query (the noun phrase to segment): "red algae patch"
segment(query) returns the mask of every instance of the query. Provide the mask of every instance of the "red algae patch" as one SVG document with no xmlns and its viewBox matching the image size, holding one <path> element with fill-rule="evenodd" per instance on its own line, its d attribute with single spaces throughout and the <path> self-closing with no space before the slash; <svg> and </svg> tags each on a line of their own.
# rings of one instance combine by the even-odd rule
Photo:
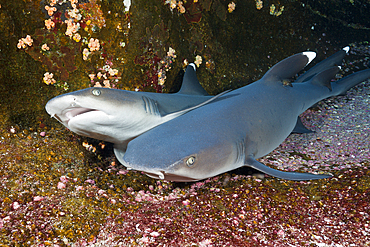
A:
<svg viewBox="0 0 370 247">
<path fill-rule="evenodd" d="M 309 245 L 314 246 L 349 246 L 361 246 L 369 244 L 369 205 L 364 199 L 368 196 L 368 192 L 357 192 L 350 186 L 344 186 L 339 181 L 307 183 L 287 182 L 268 179 L 262 182 L 250 177 L 234 177 L 226 188 L 222 188 L 218 193 L 207 186 L 218 186 L 219 182 L 211 183 L 207 185 L 196 194 L 185 196 L 190 203 L 186 206 L 182 204 L 183 199 L 143 204 L 136 210 L 122 213 L 118 216 L 118 220 L 110 219 L 98 237 L 102 241 L 109 241 L 114 244 L 125 243 L 144 245 L 149 244 L 163 246 L 270 246 L 284 245 L 288 243 L 295 246 Z M 340 187 L 330 191 L 326 191 L 328 186 Z M 158 233 L 158 237 L 151 236 L 152 231 Z M 127 236 L 124 241 L 121 236 Z M 360 176 L 368 176 L 368 173 Z M 206 239 L 207 245 L 203 244 Z"/>
</svg>

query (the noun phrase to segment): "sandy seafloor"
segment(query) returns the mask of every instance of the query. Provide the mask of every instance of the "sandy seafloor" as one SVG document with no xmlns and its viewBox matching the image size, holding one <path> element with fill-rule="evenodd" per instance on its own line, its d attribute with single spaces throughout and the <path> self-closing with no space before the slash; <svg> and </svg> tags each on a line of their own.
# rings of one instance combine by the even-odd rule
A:
<svg viewBox="0 0 370 247">
<path fill-rule="evenodd" d="M 151 180 L 142 187 L 147 189 L 135 189 L 126 185 L 120 189 L 117 183 L 135 175 L 137 183 L 146 176 L 134 171 L 128 172 L 119 166 L 100 171 L 99 176 L 112 178 L 111 174 L 117 174 L 116 178 L 109 181 L 109 189 L 95 183 L 96 177 L 82 181 L 72 175 L 52 175 L 49 184 L 41 183 L 27 184 L 27 177 L 33 175 L 30 171 L 20 170 L 18 175 L 4 171 L 17 164 L 17 158 L 12 152 L 18 148 L 7 138 L 1 138 L 1 156 L 3 169 L 1 174 L 2 192 L 0 218 L 0 238 L 3 242 L 0 246 L 338 246 L 370 246 L 370 188 L 369 184 L 370 132 L 370 80 L 350 90 L 347 95 L 322 101 L 317 108 L 306 111 L 301 117 L 306 126 L 316 132 L 311 134 L 292 135 L 274 151 L 259 161 L 282 170 L 334 174 L 333 178 L 306 182 L 293 182 L 268 177 L 261 179 L 245 175 L 225 174 L 203 181 L 187 184 Z M 42 137 L 24 138 L 18 142 L 31 147 Z M 18 182 L 18 192 L 11 191 Z M 12 182 L 12 174 L 20 177 Z M 53 135 L 53 130 L 48 130 L 46 134 Z M 22 195 L 30 193 L 27 197 Z"/>
</svg>

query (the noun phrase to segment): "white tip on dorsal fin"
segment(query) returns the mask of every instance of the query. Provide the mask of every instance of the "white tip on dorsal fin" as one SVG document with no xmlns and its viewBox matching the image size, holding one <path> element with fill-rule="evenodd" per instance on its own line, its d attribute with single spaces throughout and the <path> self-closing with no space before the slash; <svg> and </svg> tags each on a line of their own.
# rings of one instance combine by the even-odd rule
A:
<svg viewBox="0 0 370 247">
<path fill-rule="evenodd" d="M 302 53 L 308 57 L 308 61 L 306 65 L 307 65 L 316 57 L 316 53 L 311 51 L 307 51 Z"/>
<path fill-rule="evenodd" d="M 283 80 L 287 80 L 293 77 L 315 58 L 316 54 L 317 53 L 313 52 L 307 51 L 308 52 L 304 52 L 297 54 L 293 55 L 283 60 L 276 64 L 263 76 L 262 80 L 266 81 L 275 82 L 282 82 Z"/>
<path fill-rule="evenodd" d="M 189 66 L 192 66 L 194 70 L 195 72 L 196 70 L 196 65 L 194 63 L 190 63 Z"/>
<path fill-rule="evenodd" d="M 303 74 L 296 80 L 295 79 L 294 83 L 302 82 L 310 80 L 314 76 L 319 73 L 335 65 L 339 65 L 341 64 L 343 59 L 346 55 L 349 49 L 349 47 L 345 47 L 339 51 L 329 57 L 318 63 Z"/>
</svg>

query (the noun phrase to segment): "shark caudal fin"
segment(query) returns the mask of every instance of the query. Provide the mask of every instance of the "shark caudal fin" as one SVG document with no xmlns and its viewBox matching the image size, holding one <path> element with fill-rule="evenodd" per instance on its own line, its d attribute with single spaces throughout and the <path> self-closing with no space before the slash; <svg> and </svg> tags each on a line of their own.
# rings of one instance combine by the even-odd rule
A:
<svg viewBox="0 0 370 247">
<path fill-rule="evenodd" d="M 317 53 L 313 52 L 307 51 L 308 52 L 303 52 L 289 57 L 281 61 L 268 70 L 261 80 L 266 81 L 283 81 L 291 78 L 295 75 L 300 71 L 315 58 L 316 54 Z"/>
<path fill-rule="evenodd" d="M 309 80 L 314 76 L 319 73 L 328 69 L 336 65 L 339 66 L 346 55 L 349 51 L 349 46 L 345 47 L 341 50 L 317 64 L 306 72 L 304 73 L 295 80 L 294 83 L 304 82 Z"/>
<path fill-rule="evenodd" d="M 331 81 L 339 71 L 339 67 L 335 66 L 319 73 L 312 78 L 308 83 L 318 86 L 324 86 L 328 88 L 331 92 L 331 96 L 345 95 L 345 94 L 349 89 L 366 80 L 370 78 L 370 69 L 365 70 L 354 73 L 339 80 L 335 81 Z"/>
<path fill-rule="evenodd" d="M 179 94 L 195 95 L 210 96 L 200 84 L 196 74 L 196 68 L 195 64 L 192 63 L 187 66 L 183 79 L 181 89 L 176 93 Z"/>
<path fill-rule="evenodd" d="M 303 180 L 311 180 L 328 178 L 332 177 L 331 175 L 323 174 L 300 173 L 298 172 L 285 172 L 274 169 L 267 166 L 259 162 L 249 155 L 246 159 L 246 166 L 251 167 L 255 169 L 271 176 L 283 179 L 290 180 L 302 181 Z"/>
<path fill-rule="evenodd" d="M 352 74 L 345 77 L 341 79 L 331 83 L 332 85 L 333 95 L 337 96 L 338 95 L 345 95 L 345 94 L 349 89 L 366 80 L 370 78 L 370 69 L 366 69 Z"/>
</svg>

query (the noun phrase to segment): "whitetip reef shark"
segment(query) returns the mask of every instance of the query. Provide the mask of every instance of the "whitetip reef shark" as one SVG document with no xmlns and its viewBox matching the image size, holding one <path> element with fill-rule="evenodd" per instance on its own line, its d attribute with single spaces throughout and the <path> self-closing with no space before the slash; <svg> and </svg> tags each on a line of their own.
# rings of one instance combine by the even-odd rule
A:
<svg viewBox="0 0 370 247">
<path fill-rule="evenodd" d="M 80 90 L 58 96 L 48 101 L 45 107 L 47 113 L 56 119 L 70 130 L 80 135 L 109 142 L 114 143 L 114 151 L 116 155 L 123 156 L 128 142 L 139 135 L 156 126 L 179 116 L 193 109 L 201 106 L 216 99 L 227 92 L 226 91 L 216 96 L 211 96 L 203 89 L 198 80 L 195 72 L 196 68 L 193 63 L 188 65 L 184 75 L 181 88 L 178 93 L 168 94 L 130 91 L 115 89 L 95 87 Z"/>
<path fill-rule="evenodd" d="M 255 160 L 268 154 L 281 144 L 295 128 L 300 114 L 321 100 L 330 97 L 344 94 L 347 90 L 370 77 L 370 69 L 365 70 L 355 73 L 336 81 L 330 82 L 341 68 L 333 65 L 347 53 L 350 47 L 347 47 L 323 61 L 308 71 L 292 83 L 286 83 L 316 57 L 316 53 L 308 51 L 288 57 L 275 65 L 258 81 L 223 95 L 228 99 L 214 101 L 160 125 L 146 132 L 129 142 L 125 154 L 121 156 L 117 156 L 118 160 L 128 168 L 141 171 L 153 178 L 181 182 L 202 180 L 244 166 L 250 167 L 274 177 L 290 180 L 307 180 L 328 178 L 332 175 L 280 171 L 269 167 Z"/>
</svg>

